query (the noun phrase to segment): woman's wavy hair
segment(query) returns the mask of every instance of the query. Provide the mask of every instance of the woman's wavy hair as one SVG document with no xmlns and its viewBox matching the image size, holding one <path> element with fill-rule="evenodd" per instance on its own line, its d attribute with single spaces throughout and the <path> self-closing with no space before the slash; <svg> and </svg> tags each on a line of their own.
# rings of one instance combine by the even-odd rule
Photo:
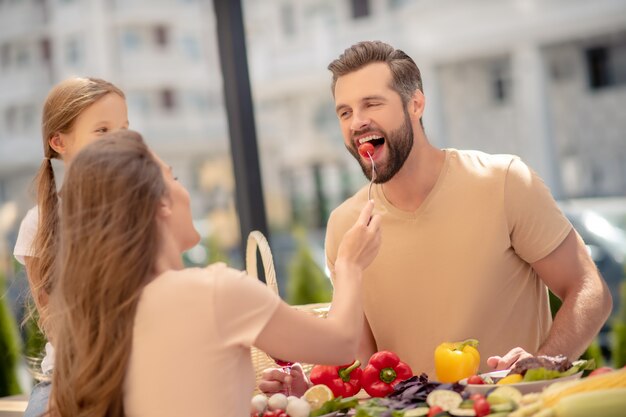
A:
<svg viewBox="0 0 626 417">
<path fill-rule="evenodd" d="M 124 380 L 130 354 L 135 313 L 142 290 L 153 276 L 159 240 L 156 216 L 159 205 L 166 193 L 166 187 L 161 168 L 139 133 L 127 130 L 122 130 L 107 135 L 83 148 L 73 159 L 65 178 L 62 193 L 60 228 L 60 247 L 55 286 L 50 297 L 51 331 L 56 343 L 56 351 L 51 408 L 51 415 L 77 417 L 124 416 L 123 395 Z"/>
<path fill-rule="evenodd" d="M 42 118 L 42 133 L 44 157 L 35 180 L 38 210 L 38 227 L 33 246 L 32 256 L 27 264 L 27 273 L 32 294 L 39 316 L 39 326 L 45 334 L 47 314 L 47 300 L 53 285 L 52 278 L 58 250 L 59 200 L 57 194 L 57 188 L 51 159 L 61 159 L 60 155 L 51 147 L 50 141 L 57 133 L 68 133 L 72 131 L 76 120 L 84 110 L 108 94 L 114 93 L 125 99 L 124 93 L 117 87 L 109 82 L 94 78 L 70 78 L 59 83 L 49 93 L 44 104 Z"/>
</svg>

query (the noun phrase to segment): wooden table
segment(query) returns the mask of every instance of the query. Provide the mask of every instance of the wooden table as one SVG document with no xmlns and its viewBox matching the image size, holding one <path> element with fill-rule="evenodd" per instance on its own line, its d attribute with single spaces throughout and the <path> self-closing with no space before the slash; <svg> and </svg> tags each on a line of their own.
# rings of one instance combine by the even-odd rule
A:
<svg viewBox="0 0 626 417">
<path fill-rule="evenodd" d="M 0 398 L 0 417 L 22 417 L 27 405 L 28 399 L 28 395 L 21 395 L 17 396 L 5 397 Z"/>
</svg>

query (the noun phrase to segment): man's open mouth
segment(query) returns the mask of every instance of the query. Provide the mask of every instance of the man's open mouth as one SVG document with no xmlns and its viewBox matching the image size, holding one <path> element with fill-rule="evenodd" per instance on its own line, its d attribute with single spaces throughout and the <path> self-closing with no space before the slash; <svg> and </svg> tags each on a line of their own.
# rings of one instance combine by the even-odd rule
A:
<svg viewBox="0 0 626 417">
<path fill-rule="evenodd" d="M 359 146 L 363 145 L 365 143 L 370 143 L 375 147 L 377 147 L 383 144 L 385 140 L 384 137 L 377 135 L 369 135 L 367 136 L 362 138 L 358 140 Z"/>
<path fill-rule="evenodd" d="M 385 141 L 384 137 L 376 134 L 361 137 L 358 141 L 358 152 L 364 159 L 373 158 L 377 151 L 383 145 Z"/>
</svg>

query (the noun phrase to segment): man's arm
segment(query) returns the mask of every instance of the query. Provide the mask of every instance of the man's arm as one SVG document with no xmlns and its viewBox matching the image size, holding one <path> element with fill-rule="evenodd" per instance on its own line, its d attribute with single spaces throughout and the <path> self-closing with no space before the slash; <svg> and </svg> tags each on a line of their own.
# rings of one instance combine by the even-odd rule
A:
<svg viewBox="0 0 626 417">
<path fill-rule="evenodd" d="M 583 241 L 573 228 L 562 243 L 551 253 L 542 259 L 531 264 L 541 279 L 555 295 L 564 302 L 556 315 L 548 336 L 536 354 L 554 356 L 562 353 L 571 360 L 578 359 L 595 337 L 612 311 L 612 298 L 606 285 L 589 254 Z M 532 355 L 520 348 L 515 348 L 502 357 L 489 358 L 488 363 L 492 368 L 503 369 L 510 367 L 518 360 Z"/>
<path fill-rule="evenodd" d="M 538 354 L 552 355 L 563 354 L 571 359 L 577 359 L 585 350 L 593 340 L 611 313 L 612 307 L 612 300 L 609 289 L 599 273 L 582 239 L 573 229 L 558 248 L 546 257 L 532 264 L 532 266 L 542 280 L 554 294 L 562 300 L 563 304 L 556 315 L 548 337 L 539 349 Z"/>
</svg>

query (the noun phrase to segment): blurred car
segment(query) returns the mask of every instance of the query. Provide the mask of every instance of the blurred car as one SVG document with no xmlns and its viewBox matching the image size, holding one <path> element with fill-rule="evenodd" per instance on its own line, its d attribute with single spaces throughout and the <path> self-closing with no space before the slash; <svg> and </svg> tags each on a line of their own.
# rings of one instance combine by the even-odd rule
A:
<svg viewBox="0 0 626 417">
<path fill-rule="evenodd" d="M 620 210 L 614 208 L 605 213 L 600 204 L 594 209 L 587 199 L 583 204 L 572 201 L 559 202 L 561 209 L 585 242 L 591 256 L 609 288 L 613 299 L 613 314 L 617 313 L 620 306 L 620 287 L 625 280 L 626 274 L 626 231 L 620 227 L 626 217 L 626 203 L 622 205 Z M 599 343 L 604 352 L 608 357 L 609 345 L 608 334 L 610 330 L 610 319 L 602 329 L 599 336 Z"/>
</svg>

